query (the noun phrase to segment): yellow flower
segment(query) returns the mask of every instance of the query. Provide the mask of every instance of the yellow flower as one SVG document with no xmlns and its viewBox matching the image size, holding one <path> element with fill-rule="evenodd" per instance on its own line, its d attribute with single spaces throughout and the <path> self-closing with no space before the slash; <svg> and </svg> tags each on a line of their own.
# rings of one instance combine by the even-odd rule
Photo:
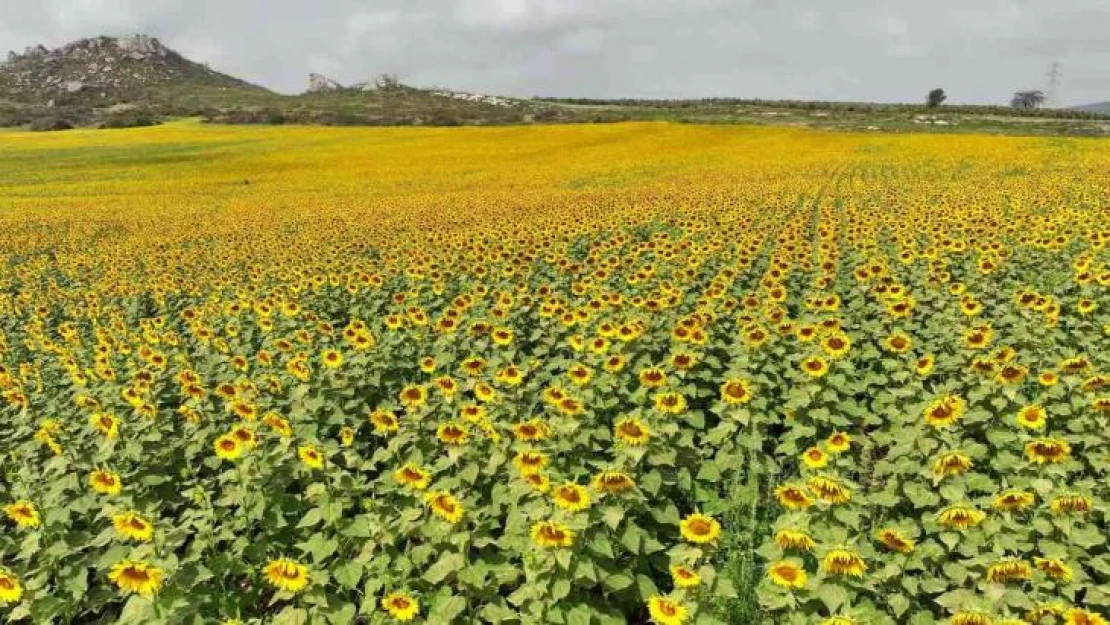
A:
<svg viewBox="0 0 1110 625">
<path fill-rule="evenodd" d="M 399 621 L 405 622 L 413 620 L 420 613 L 420 603 L 415 597 L 403 592 L 394 592 L 385 596 L 381 601 L 381 607 L 395 619 Z"/>
<path fill-rule="evenodd" d="M 455 497 L 448 493 L 443 491 L 434 491 L 429 493 L 425 497 L 425 502 L 436 516 L 449 523 L 456 523 L 460 521 L 464 514 L 464 508 L 460 502 Z"/>
<path fill-rule="evenodd" d="M 1036 557 L 1034 560 L 1034 566 L 1045 573 L 1049 577 L 1055 580 L 1061 581 L 1066 583 L 1072 579 L 1072 571 L 1070 567 L 1061 560 L 1057 559 Z"/>
<path fill-rule="evenodd" d="M 1007 511 L 1023 510 L 1033 504 L 1035 498 L 1032 493 L 1014 489 L 1010 489 L 1002 493 L 995 498 L 993 505 L 996 509 Z"/>
<path fill-rule="evenodd" d="M 428 472 L 420 467 L 412 463 L 407 463 L 398 470 L 394 472 L 394 478 L 399 484 L 411 486 L 418 490 L 423 490 L 427 488 L 430 480 L 430 476 Z"/>
<path fill-rule="evenodd" d="M 925 419 L 926 423 L 936 428 L 943 428 L 948 427 L 954 424 L 963 416 L 966 406 L 965 402 L 962 398 L 950 395 L 946 395 L 933 401 L 925 410 Z"/>
<path fill-rule="evenodd" d="M 938 524 L 945 527 L 960 529 L 967 529 L 975 526 L 982 522 L 986 517 L 985 513 L 963 504 L 959 504 L 950 506 L 939 512 L 936 518 Z"/>
<path fill-rule="evenodd" d="M 688 567 L 680 565 L 671 565 L 670 570 L 672 580 L 675 586 L 679 588 L 691 588 L 700 585 L 701 581 L 700 575 L 695 571 Z"/>
<path fill-rule="evenodd" d="M 1048 464 L 1056 464 L 1064 461 L 1070 456 L 1071 448 L 1068 442 L 1062 439 L 1037 439 L 1027 443 L 1025 447 L 1026 456 L 1029 461 L 1039 465 Z"/>
<path fill-rule="evenodd" d="M 336 369 L 342 366 L 344 360 L 342 355 L 339 351 L 332 349 L 328 349 L 323 352 L 321 359 L 324 366 L 330 369 Z"/>
<path fill-rule="evenodd" d="M 1050 508 L 1054 514 L 1077 513 L 1085 513 L 1090 512 L 1093 508 L 1093 502 L 1090 497 L 1073 494 L 1066 494 L 1054 498 L 1050 503 Z"/>
<path fill-rule="evenodd" d="M 315 447 L 311 445 L 306 445 L 298 448 L 298 455 L 302 463 L 310 469 L 316 470 L 324 468 L 325 455 Z"/>
<path fill-rule="evenodd" d="M 552 498 L 556 506 L 562 509 L 574 512 L 583 510 L 589 507 L 590 499 L 588 491 L 583 487 L 579 485 L 571 483 L 567 483 L 554 488 L 551 493 Z"/>
<path fill-rule="evenodd" d="M 950 451 L 940 454 L 933 463 L 933 472 L 936 477 L 941 478 L 961 475 L 968 472 L 972 468 L 973 462 L 969 457 L 958 451 Z"/>
<path fill-rule="evenodd" d="M 846 575 L 854 577 L 862 577 L 866 570 L 866 565 L 862 558 L 855 552 L 844 548 L 837 548 L 829 551 L 822 561 L 822 565 L 825 572 L 831 575 Z"/>
<path fill-rule="evenodd" d="M 634 488 L 635 483 L 632 477 L 625 473 L 619 471 L 607 470 L 598 474 L 594 477 L 593 484 L 594 488 L 600 492 L 607 493 L 617 493 Z"/>
<path fill-rule="evenodd" d="M 852 492 L 850 488 L 838 479 L 826 476 L 818 475 L 810 478 L 807 482 L 807 486 L 818 498 L 827 503 L 834 504 L 844 504 L 851 500 Z"/>
<path fill-rule="evenodd" d="M 1086 611 L 1079 608 L 1071 608 L 1064 613 L 1065 625 L 1108 625 L 1108 621 L 1097 613 Z"/>
<path fill-rule="evenodd" d="M 566 526 L 552 521 L 542 521 L 534 524 L 531 529 L 531 538 L 536 545 L 547 548 L 564 548 L 569 547 L 573 544 L 575 537 L 575 532 Z"/>
<path fill-rule="evenodd" d="M 94 470 L 89 477 L 89 484 L 92 489 L 99 494 L 114 495 L 121 492 L 122 485 L 119 476 L 114 472 L 103 470 Z"/>
<path fill-rule="evenodd" d="M 386 434 L 396 432 L 400 429 L 399 419 L 391 412 L 383 409 L 379 409 L 372 412 L 368 418 L 373 426 L 375 432 L 381 434 Z"/>
<path fill-rule="evenodd" d="M 827 454 L 817 447 L 811 447 L 802 454 L 801 458 L 806 467 L 813 469 L 819 469 L 827 466 L 828 460 Z"/>
<path fill-rule="evenodd" d="M 720 392 L 721 398 L 725 403 L 734 405 L 741 404 L 745 404 L 751 401 L 752 397 L 752 393 L 749 385 L 747 381 L 739 378 L 730 378 L 720 385 Z"/>
<path fill-rule="evenodd" d="M 951 625 L 993 625 L 991 618 L 985 614 L 977 612 L 958 612 L 951 617 L 950 622 Z"/>
<path fill-rule="evenodd" d="M 153 527 L 151 523 L 133 511 L 114 515 L 112 519 L 116 531 L 123 536 L 130 539 L 145 542 L 150 540 L 153 536 Z"/>
<path fill-rule="evenodd" d="M 670 598 L 657 595 L 653 595 L 648 600 L 648 608 L 649 614 L 653 621 L 658 625 L 681 625 L 687 621 L 689 613 L 686 607 L 680 602 Z"/>
<path fill-rule="evenodd" d="M 214 449 L 217 456 L 226 460 L 233 460 L 238 458 L 244 453 L 244 448 L 235 436 L 229 434 L 225 434 L 217 438 L 214 444 Z"/>
<path fill-rule="evenodd" d="M 800 365 L 803 372 L 810 377 L 815 378 L 821 377 L 828 373 L 829 369 L 828 362 L 820 356 L 811 356 L 802 360 Z"/>
<path fill-rule="evenodd" d="M 118 434 L 118 420 L 113 414 L 107 413 L 95 413 L 90 417 L 89 422 L 90 426 L 103 434 L 107 439 L 115 438 Z"/>
<path fill-rule="evenodd" d="M 774 539 L 779 548 L 785 551 L 810 551 L 815 547 L 816 543 L 810 535 L 804 532 L 796 530 L 784 529 L 777 532 Z"/>
<path fill-rule="evenodd" d="M 787 484 L 776 488 L 776 497 L 780 504 L 788 509 L 795 510 L 803 509 L 813 505 L 813 501 L 805 488 L 797 485 Z"/>
<path fill-rule="evenodd" d="M 4 511 L 8 518 L 14 522 L 21 528 L 37 528 L 41 523 L 41 518 L 34 504 L 26 500 L 20 500 L 4 506 Z"/>
<path fill-rule="evenodd" d="M 469 432 L 463 423 L 450 422 L 439 425 L 437 429 L 437 438 L 443 443 L 447 445 L 458 446 L 465 445 L 469 438 Z"/>
<path fill-rule="evenodd" d="M 911 553 L 915 547 L 915 542 L 899 530 L 892 528 L 879 529 L 876 535 L 876 539 L 886 548 L 892 551 L 903 553 Z"/>
<path fill-rule="evenodd" d="M 721 535 L 721 528 L 719 522 L 714 518 L 698 513 L 694 513 L 683 519 L 680 524 L 680 532 L 683 538 L 688 541 L 697 544 L 713 543 Z"/>
<path fill-rule="evenodd" d="M 17 603 L 21 600 L 23 593 L 23 588 L 19 579 L 8 569 L 0 567 L 0 604 L 12 604 Z"/>
<path fill-rule="evenodd" d="M 157 567 L 143 562 L 128 560 L 124 560 L 114 565 L 109 573 L 108 578 L 119 588 L 124 591 L 150 597 L 162 587 L 164 572 Z"/>
<path fill-rule="evenodd" d="M 271 561 L 263 568 L 263 572 L 269 584 L 278 589 L 285 592 L 296 593 L 304 589 L 310 582 L 309 570 L 307 566 L 287 558 L 280 558 Z"/>
<path fill-rule="evenodd" d="M 427 393 L 423 386 L 413 385 L 407 385 L 399 394 L 399 400 L 404 407 L 411 409 L 415 409 L 422 406 L 426 403 Z"/>
<path fill-rule="evenodd" d="M 842 453 L 850 449 L 851 443 L 851 438 L 848 434 L 841 432 L 837 432 L 828 437 L 826 442 L 827 448 L 830 453 Z"/>
<path fill-rule="evenodd" d="M 651 436 L 651 432 L 644 423 L 634 417 L 626 417 L 616 422 L 614 429 L 614 435 L 618 441 L 634 446 L 641 446 L 646 444 Z"/>
<path fill-rule="evenodd" d="M 799 565 L 790 561 L 779 561 L 771 564 L 768 568 L 768 576 L 775 585 L 793 589 L 800 589 L 804 587 L 807 581 L 807 572 Z"/>
<path fill-rule="evenodd" d="M 989 582 L 1005 584 L 1005 583 L 1026 581 L 1032 579 L 1032 568 L 1029 563 L 1023 560 L 1014 558 L 1009 558 L 989 566 L 984 576 Z"/>
<path fill-rule="evenodd" d="M 1045 428 L 1047 414 L 1044 408 L 1039 405 L 1028 405 L 1021 408 L 1017 415 L 1017 421 L 1018 425 L 1024 428 L 1032 430 L 1039 430 Z"/>
<path fill-rule="evenodd" d="M 680 414 L 687 408 L 687 400 L 683 395 L 677 392 L 668 391 L 666 392 L 656 393 L 654 397 L 654 406 L 656 410 L 666 414 Z"/>
</svg>

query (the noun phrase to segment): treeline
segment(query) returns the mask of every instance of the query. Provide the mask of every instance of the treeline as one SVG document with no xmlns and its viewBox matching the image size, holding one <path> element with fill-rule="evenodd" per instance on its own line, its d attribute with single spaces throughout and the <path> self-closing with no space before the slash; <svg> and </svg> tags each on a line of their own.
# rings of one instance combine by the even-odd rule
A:
<svg viewBox="0 0 1110 625">
<path fill-rule="evenodd" d="M 686 110 L 725 106 L 746 106 L 813 111 L 859 113 L 907 113 L 930 114 L 944 113 L 994 115 L 1040 118 L 1110 120 L 1110 113 L 1069 109 L 1052 109 L 1048 108 L 1022 109 L 1000 105 L 945 105 L 934 108 L 921 104 L 785 100 L 731 98 L 674 99 L 635 99 L 629 98 L 611 99 L 538 97 L 534 101 L 572 105 L 609 106 L 671 110 Z"/>
</svg>

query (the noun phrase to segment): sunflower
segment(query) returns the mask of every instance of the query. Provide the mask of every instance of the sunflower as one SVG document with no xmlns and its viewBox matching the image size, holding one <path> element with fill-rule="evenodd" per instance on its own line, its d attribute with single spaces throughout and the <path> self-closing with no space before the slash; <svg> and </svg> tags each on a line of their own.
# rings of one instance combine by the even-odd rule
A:
<svg viewBox="0 0 1110 625">
<path fill-rule="evenodd" d="M 788 484 L 776 488 L 776 497 L 781 505 L 789 509 L 795 510 L 804 509 L 812 505 L 814 502 L 804 487 Z"/>
<path fill-rule="evenodd" d="M 112 495 L 120 493 L 122 488 L 122 484 L 119 477 L 116 473 L 105 470 L 93 470 L 89 477 L 89 484 L 92 489 L 99 494 Z"/>
<path fill-rule="evenodd" d="M 1064 613 L 1064 625 L 1107 625 L 1108 621 L 1099 614 L 1077 608 L 1071 608 Z"/>
<path fill-rule="evenodd" d="M 923 377 L 929 375 L 933 370 L 935 363 L 935 357 L 931 354 L 927 354 L 915 360 L 914 369 L 916 374 Z"/>
<path fill-rule="evenodd" d="M 402 592 L 394 592 L 383 597 L 380 603 L 381 607 L 396 620 L 405 622 L 413 620 L 420 613 L 420 604 L 418 600 L 410 594 Z"/>
<path fill-rule="evenodd" d="M 562 414 L 568 416 L 575 416 L 584 413 L 584 407 L 582 403 L 572 397 L 566 396 L 561 399 L 556 405 L 557 410 Z"/>
<path fill-rule="evenodd" d="M 819 625 L 858 625 L 857 621 L 850 617 L 839 615 L 835 615 L 821 621 Z"/>
<path fill-rule="evenodd" d="M 1054 514 L 1081 513 L 1089 513 L 1093 508 L 1093 502 L 1092 498 L 1086 496 L 1074 494 L 1066 494 L 1054 498 L 1050 503 L 1050 508 Z"/>
<path fill-rule="evenodd" d="M 342 366 L 344 360 L 342 354 L 338 351 L 334 349 L 326 349 L 321 356 L 321 361 L 326 368 L 332 369 L 336 369 Z"/>
<path fill-rule="evenodd" d="M 807 487 L 820 499 L 825 503 L 834 504 L 844 504 L 851 500 L 852 492 L 850 488 L 838 479 L 826 476 L 817 475 L 810 478 L 807 482 Z"/>
<path fill-rule="evenodd" d="M 464 424 L 456 422 L 449 422 L 437 426 L 437 438 L 446 445 L 457 446 L 465 445 L 468 441 L 470 436 L 469 432 Z"/>
<path fill-rule="evenodd" d="M 958 451 L 950 451 L 940 454 L 933 463 L 933 472 L 936 477 L 941 478 L 956 476 L 966 473 L 972 468 L 973 462 L 969 457 Z"/>
<path fill-rule="evenodd" d="M 542 494 L 546 494 L 550 489 L 550 481 L 548 477 L 542 473 L 533 473 L 533 474 L 522 475 L 523 480 L 530 485 L 533 489 Z"/>
<path fill-rule="evenodd" d="M 1004 511 L 1016 511 L 1023 510 L 1033 505 L 1035 498 L 1033 493 L 1015 489 L 1010 489 L 998 495 L 992 504 L 994 508 Z"/>
<path fill-rule="evenodd" d="M 1002 584 L 1014 582 L 1029 581 L 1032 577 L 1032 568 L 1029 563 L 1023 560 L 1015 558 L 1007 558 L 988 567 L 984 575 L 985 579 L 993 583 L 997 583 Z"/>
<path fill-rule="evenodd" d="M 942 526 L 961 530 L 976 526 L 984 520 L 986 516 L 983 512 L 963 504 L 957 504 L 947 507 L 938 513 L 936 519 L 937 523 Z"/>
<path fill-rule="evenodd" d="M 1016 385 L 1021 383 L 1027 376 L 1029 372 L 1027 368 L 1023 366 L 1015 364 L 1005 364 L 999 370 L 996 376 L 996 381 L 1001 384 L 1006 385 Z"/>
<path fill-rule="evenodd" d="M 488 413 L 486 407 L 475 404 L 472 404 L 461 407 L 460 411 L 460 415 L 464 421 L 473 424 L 479 424 L 485 421 Z"/>
<path fill-rule="evenodd" d="M 827 574 L 838 576 L 846 575 L 854 577 L 862 577 L 867 568 L 866 564 L 860 555 L 850 549 L 844 548 L 836 548 L 829 551 L 822 560 L 822 567 Z"/>
<path fill-rule="evenodd" d="M 878 531 L 875 536 L 877 541 L 889 550 L 907 554 L 912 552 L 915 547 L 915 541 L 910 538 L 900 531 L 893 528 L 883 528 Z"/>
<path fill-rule="evenodd" d="M 654 409 L 665 414 L 680 414 L 687 408 L 687 400 L 682 394 L 672 391 L 667 391 L 654 394 Z"/>
<path fill-rule="evenodd" d="M 548 463 L 548 458 L 546 454 L 535 450 L 522 450 L 513 458 L 513 463 L 523 476 L 541 471 Z"/>
<path fill-rule="evenodd" d="M 518 386 L 522 384 L 524 379 L 523 371 L 518 367 L 510 365 L 498 371 L 495 375 L 495 380 L 500 383 L 509 386 Z"/>
<path fill-rule="evenodd" d="M 828 437 L 826 441 L 826 446 L 829 453 L 837 454 L 842 453 L 850 449 L 851 443 L 851 438 L 848 434 L 841 432 L 836 432 Z"/>
<path fill-rule="evenodd" d="M 233 460 L 238 458 L 244 453 L 244 447 L 234 435 L 230 434 L 225 434 L 218 437 L 214 443 L 214 449 L 217 456 L 222 459 L 229 460 Z"/>
<path fill-rule="evenodd" d="M 313 445 L 306 445 L 298 448 L 298 455 L 301 461 L 307 468 L 315 470 L 324 468 L 325 455 Z"/>
<path fill-rule="evenodd" d="M 263 572 L 269 584 L 282 592 L 297 593 L 304 589 L 310 582 L 309 567 L 287 558 L 280 558 L 271 561 L 263 568 Z"/>
<path fill-rule="evenodd" d="M 695 571 L 688 567 L 680 565 L 671 565 L 670 570 L 671 578 L 676 588 L 691 588 L 696 587 L 701 584 L 701 576 Z"/>
<path fill-rule="evenodd" d="M 138 594 L 145 597 L 150 597 L 162 587 L 164 572 L 157 567 L 143 562 L 128 560 L 123 560 L 114 565 L 108 575 L 109 580 L 122 590 L 128 592 Z"/>
<path fill-rule="evenodd" d="M 646 444 L 651 436 L 651 432 L 644 423 L 635 417 L 626 417 L 616 422 L 614 429 L 614 435 L 618 441 L 633 446 L 642 446 Z"/>
<path fill-rule="evenodd" d="M 422 490 L 426 489 L 430 481 L 430 475 L 428 471 L 413 463 L 407 463 L 395 471 L 393 475 L 395 481 L 404 486 L 411 486 L 418 490 Z"/>
<path fill-rule="evenodd" d="M 1034 566 L 1046 574 L 1049 578 L 1066 583 L 1072 579 L 1072 569 L 1065 563 L 1061 560 L 1057 559 L 1036 557 L 1034 560 Z"/>
<path fill-rule="evenodd" d="M 522 441 L 534 442 L 548 438 L 551 434 L 551 428 L 541 419 L 537 418 L 515 424 L 512 429 L 515 436 Z"/>
<path fill-rule="evenodd" d="M 992 625 L 993 621 L 988 615 L 978 612 L 958 612 L 950 618 L 950 625 Z"/>
<path fill-rule="evenodd" d="M 721 534 L 721 526 L 717 520 L 709 516 L 698 513 L 694 513 L 681 520 L 680 525 L 680 532 L 683 538 L 689 542 L 697 544 L 713 543 Z"/>
<path fill-rule="evenodd" d="M 416 409 L 425 405 L 427 398 L 427 391 L 423 386 L 417 385 L 407 385 L 399 392 L 399 401 L 405 408 L 412 409 Z"/>
<path fill-rule="evenodd" d="M 614 355 L 605 360 L 603 367 L 604 370 L 609 373 L 617 373 L 623 370 L 627 363 L 627 359 L 623 356 L 619 355 Z"/>
<path fill-rule="evenodd" d="M 132 512 L 124 512 L 126 513 L 117 514 L 112 517 L 113 524 L 117 532 L 124 537 L 130 539 L 143 542 L 150 541 L 153 536 L 153 527 L 151 523 L 136 513 Z"/>
<path fill-rule="evenodd" d="M 575 533 L 571 529 L 564 525 L 550 521 L 542 521 L 534 524 L 531 529 L 531 537 L 533 542 L 540 547 L 551 548 L 564 548 L 569 547 L 574 543 Z"/>
<path fill-rule="evenodd" d="M 913 344 L 912 339 L 903 333 L 895 333 L 884 339 L 883 344 L 884 348 L 893 353 L 905 353 L 911 349 Z"/>
<path fill-rule="evenodd" d="M 647 604 L 650 617 L 657 625 L 681 625 L 687 621 L 689 614 L 687 608 L 681 602 L 671 598 L 657 595 L 652 595 L 648 600 Z"/>
<path fill-rule="evenodd" d="M 749 384 L 746 380 L 739 378 L 729 378 L 720 387 L 720 395 L 723 402 L 732 405 L 745 404 L 751 401 L 752 397 L 752 393 Z"/>
<path fill-rule="evenodd" d="M 446 492 L 440 491 L 435 491 L 428 493 L 425 497 L 425 502 L 436 516 L 450 523 L 456 523 L 461 520 L 464 514 L 464 508 L 457 498 Z"/>
<path fill-rule="evenodd" d="M 1066 441 L 1062 439 L 1036 439 L 1025 444 L 1025 454 L 1029 461 L 1039 465 L 1048 464 L 1056 464 L 1064 461 L 1070 456 L 1071 450 L 1070 444 Z"/>
<path fill-rule="evenodd" d="M 590 499 L 587 489 L 579 485 L 571 483 L 567 483 L 554 488 L 551 493 L 552 498 L 556 506 L 562 509 L 573 512 L 581 511 L 589 507 Z"/>
<path fill-rule="evenodd" d="M 38 511 L 32 502 L 25 500 L 20 500 L 9 504 L 5 505 L 3 509 L 7 517 L 19 527 L 24 528 L 38 528 L 42 522 Z"/>
<path fill-rule="evenodd" d="M 925 420 L 927 424 L 936 428 L 945 428 L 954 425 L 964 414 L 966 407 L 964 400 L 958 396 L 946 395 L 931 402 L 925 411 Z"/>
<path fill-rule="evenodd" d="M 819 378 L 825 375 L 829 370 L 829 365 L 827 361 L 820 356 L 811 356 L 802 360 L 800 364 L 801 370 L 807 375 L 813 378 Z"/>
<path fill-rule="evenodd" d="M 791 561 L 778 561 L 771 564 L 768 568 L 767 573 L 772 582 L 776 585 L 792 589 L 800 589 L 805 586 L 807 579 L 807 573 L 801 566 Z"/>
<path fill-rule="evenodd" d="M 1045 427 L 1047 420 L 1047 412 L 1042 406 L 1034 404 L 1025 406 L 1020 409 L 1017 415 L 1017 421 L 1018 425 L 1026 429 L 1033 430 L 1039 430 Z"/>
<path fill-rule="evenodd" d="M 114 415 L 110 413 L 94 413 L 89 420 L 89 425 L 109 439 L 114 438 L 118 435 L 118 418 Z"/>
<path fill-rule="evenodd" d="M 634 488 L 635 484 L 633 478 L 624 472 L 612 470 L 607 470 L 601 472 L 594 477 L 593 482 L 593 487 L 598 491 L 604 493 L 619 493 Z"/>
<path fill-rule="evenodd" d="M 436 377 L 433 381 L 434 386 L 444 397 L 449 398 L 454 396 L 458 389 L 458 385 L 454 378 L 447 376 Z"/>
<path fill-rule="evenodd" d="M 777 532 L 774 538 L 775 543 L 784 551 L 811 551 L 817 544 L 809 534 L 798 530 L 784 529 Z"/>
<path fill-rule="evenodd" d="M 639 372 L 638 377 L 640 384 L 647 388 L 659 388 L 665 385 L 667 380 L 667 376 L 661 369 L 655 368 L 647 368 Z"/>
<path fill-rule="evenodd" d="M 4 567 L 0 567 L 0 603 L 5 605 L 17 603 L 20 601 L 23 595 L 23 588 L 20 581 L 16 575 Z"/>
<path fill-rule="evenodd" d="M 368 417 L 376 433 L 385 434 L 396 432 L 399 430 L 400 424 L 399 420 L 393 412 L 383 409 L 379 409 L 370 413 Z"/>
<path fill-rule="evenodd" d="M 811 469 L 819 469 L 827 466 L 828 460 L 828 455 L 818 447 L 815 446 L 808 449 L 801 454 L 801 459 L 805 466 Z"/>
<path fill-rule="evenodd" d="M 834 358 L 841 358 L 845 356 L 851 348 L 851 341 L 847 334 L 840 332 L 833 332 L 824 337 L 821 343 L 822 348 L 829 357 Z"/>
</svg>

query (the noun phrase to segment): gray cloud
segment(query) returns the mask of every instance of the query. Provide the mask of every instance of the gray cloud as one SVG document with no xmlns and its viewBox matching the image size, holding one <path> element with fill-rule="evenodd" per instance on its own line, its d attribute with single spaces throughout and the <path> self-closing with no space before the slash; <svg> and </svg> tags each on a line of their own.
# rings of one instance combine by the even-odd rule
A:
<svg viewBox="0 0 1110 625">
<path fill-rule="evenodd" d="M 1065 72 L 1058 98 L 1062 105 L 1110 100 L 1110 3 L 1105 0 L 839 0 L 531 0 L 109 0 L 0 0 L 0 49 L 17 49 L 40 42 L 50 46 L 97 34 L 150 33 L 192 59 L 280 91 L 300 92 L 310 71 L 322 72 L 343 82 L 361 81 L 381 72 L 396 72 L 407 83 L 513 95 L 668 97 L 724 96 L 917 102 L 931 86 L 944 86 L 953 102 L 1000 103 L 1016 88 L 1044 88 L 1049 63 L 1060 60 Z"/>
</svg>

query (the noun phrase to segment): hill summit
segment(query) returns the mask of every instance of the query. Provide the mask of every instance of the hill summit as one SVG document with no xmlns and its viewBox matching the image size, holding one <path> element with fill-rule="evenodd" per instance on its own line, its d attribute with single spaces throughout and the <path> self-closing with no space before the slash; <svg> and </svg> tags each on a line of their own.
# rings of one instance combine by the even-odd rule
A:
<svg viewBox="0 0 1110 625">
<path fill-rule="evenodd" d="M 23 53 L 9 52 L 5 62 L 0 63 L 0 97 L 13 101 L 33 104 L 90 102 L 106 104 L 149 97 L 152 92 L 168 86 L 264 90 L 239 79 L 214 71 L 206 66 L 189 60 L 161 43 L 157 38 L 142 34 L 124 36 L 85 38 L 51 50 L 39 45 L 26 48 Z"/>
</svg>

